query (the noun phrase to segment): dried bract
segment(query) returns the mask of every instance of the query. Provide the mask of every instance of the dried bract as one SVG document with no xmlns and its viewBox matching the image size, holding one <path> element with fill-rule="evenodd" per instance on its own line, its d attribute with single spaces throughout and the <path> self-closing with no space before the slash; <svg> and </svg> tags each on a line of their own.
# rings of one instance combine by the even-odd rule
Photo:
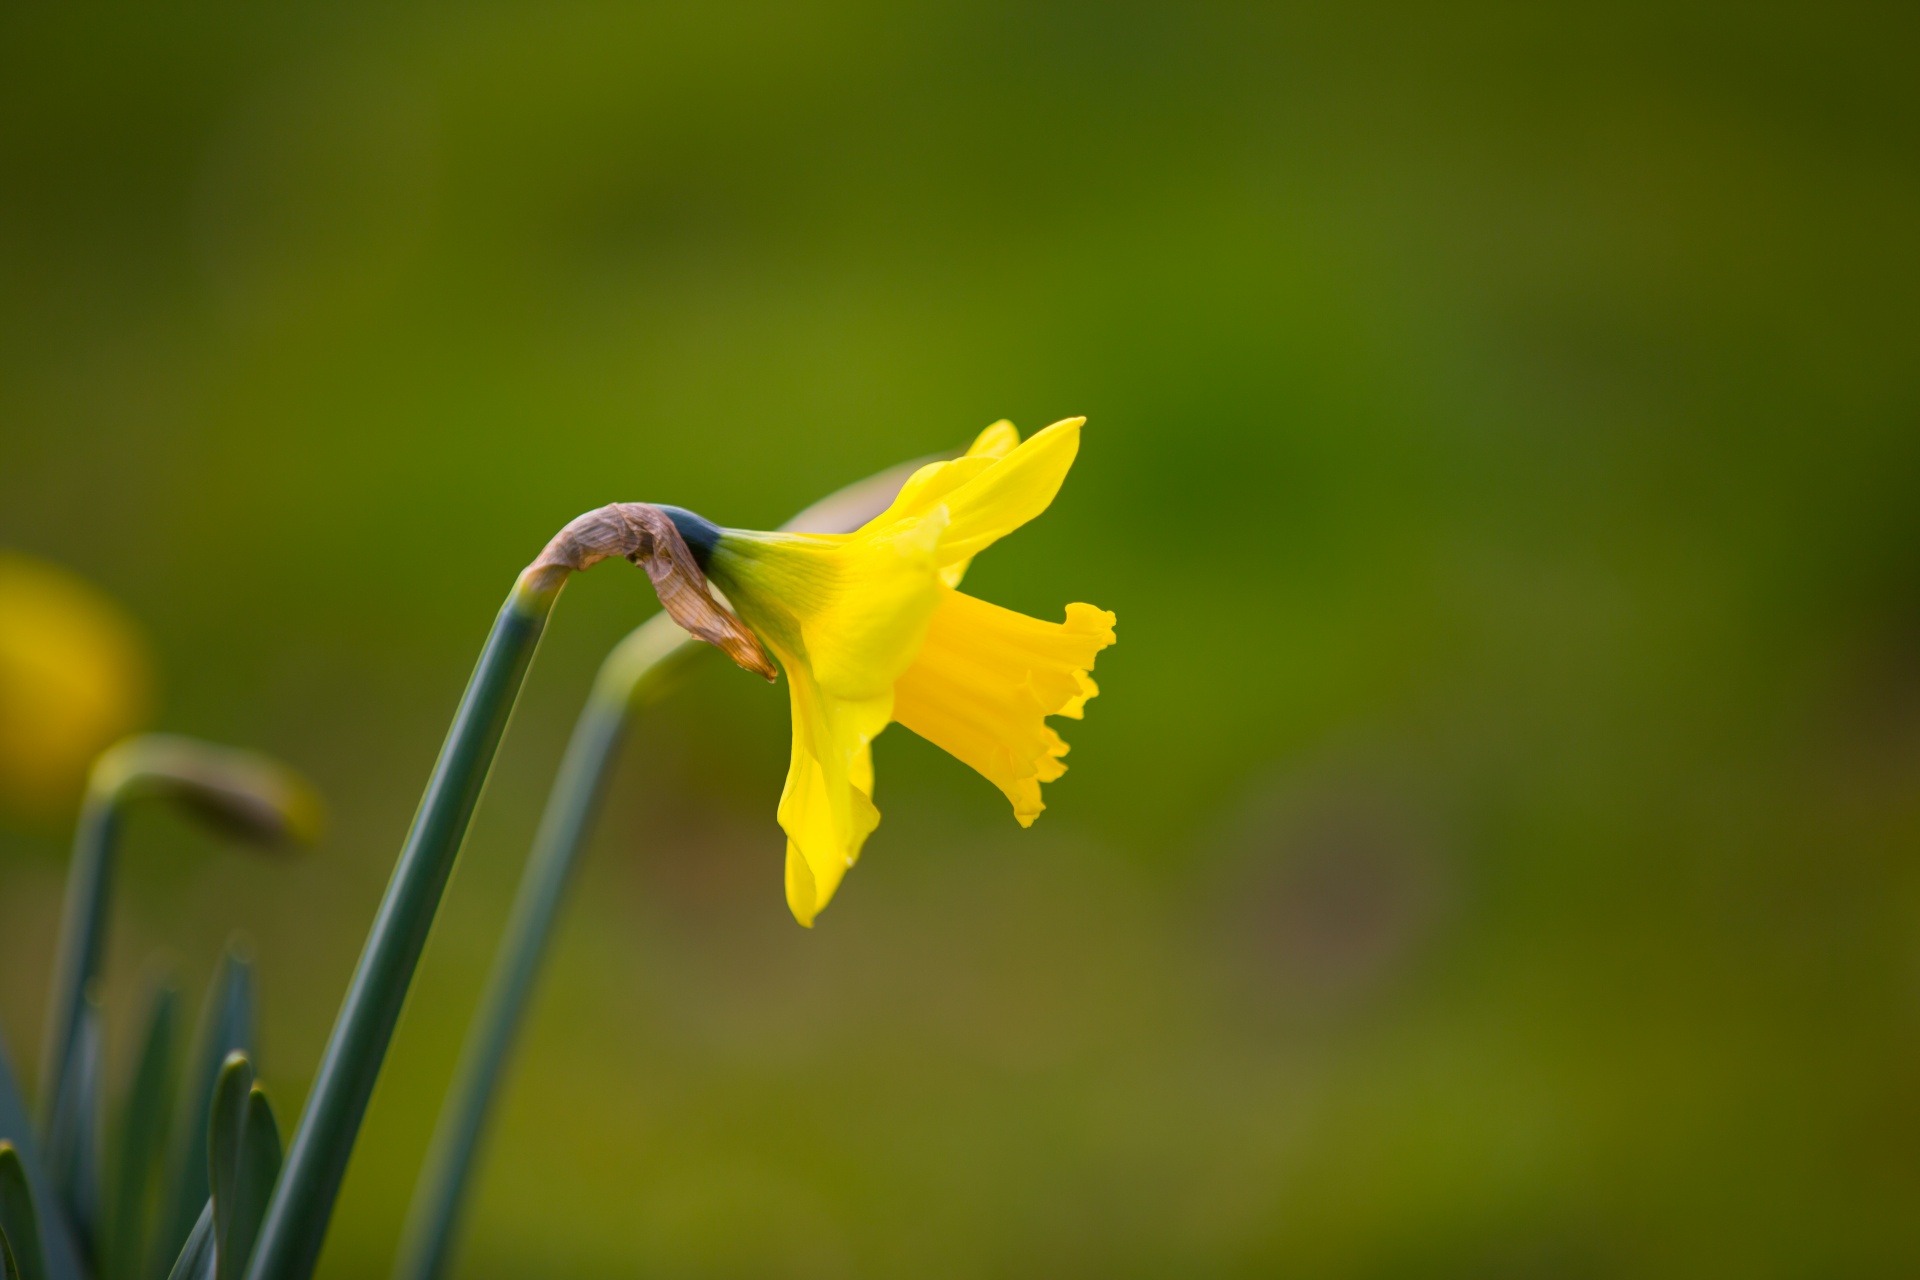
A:
<svg viewBox="0 0 1920 1280">
<path fill-rule="evenodd" d="M 739 666 L 774 681 L 778 672 L 751 631 L 729 610 L 713 599 L 706 577 L 671 518 L 657 505 L 640 503 L 614 503 L 576 517 L 556 535 L 529 568 L 524 579 L 532 589 L 555 590 L 567 572 L 583 570 L 609 557 L 623 557 L 646 571 L 666 612 L 682 629 L 725 652 Z"/>
</svg>

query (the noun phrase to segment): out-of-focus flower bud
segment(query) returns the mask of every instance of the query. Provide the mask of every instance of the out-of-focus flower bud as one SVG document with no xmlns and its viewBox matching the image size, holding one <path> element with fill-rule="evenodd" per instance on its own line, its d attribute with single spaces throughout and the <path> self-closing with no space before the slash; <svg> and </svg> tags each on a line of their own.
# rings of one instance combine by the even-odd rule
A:
<svg viewBox="0 0 1920 1280">
<path fill-rule="evenodd" d="M 298 774 L 264 755 L 168 734 L 145 734 L 122 741 L 100 757 L 90 780 L 90 789 L 100 803 L 119 805 L 131 800 L 152 798 L 173 802 L 218 834 L 243 843 L 270 849 L 315 843 L 321 833 L 325 811 L 316 791 Z"/>
</svg>

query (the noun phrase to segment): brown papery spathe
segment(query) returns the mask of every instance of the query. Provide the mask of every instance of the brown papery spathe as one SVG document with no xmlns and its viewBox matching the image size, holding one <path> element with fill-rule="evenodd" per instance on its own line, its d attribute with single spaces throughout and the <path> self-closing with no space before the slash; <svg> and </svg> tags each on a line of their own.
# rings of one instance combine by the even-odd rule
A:
<svg viewBox="0 0 1920 1280">
<path fill-rule="evenodd" d="M 762 675 L 770 682 L 776 679 L 777 671 L 752 633 L 734 614 L 713 598 L 707 579 L 671 518 L 658 506 L 641 503 L 613 503 L 577 517 L 557 533 L 523 576 L 523 583 L 532 590 L 557 590 L 566 573 L 583 570 L 604 559 L 620 556 L 645 569 L 666 612 L 688 633 L 722 650 L 742 668 Z"/>
</svg>

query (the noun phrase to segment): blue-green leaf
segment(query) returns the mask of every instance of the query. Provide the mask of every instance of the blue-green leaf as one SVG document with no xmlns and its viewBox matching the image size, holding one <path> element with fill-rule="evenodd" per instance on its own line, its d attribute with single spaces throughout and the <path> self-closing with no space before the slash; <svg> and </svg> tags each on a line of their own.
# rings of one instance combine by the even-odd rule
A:
<svg viewBox="0 0 1920 1280">
<path fill-rule="evenodd" d="M 0 1276 L 4 1276 L 4 1280 L 21 1280 L 19 1269 L 9 1240 L 4 1230 L 0 1228 Z"/>
<path fill-rule="evenodd" d="M 182 1248 L 167 1274 L 167 1280 L 214 1280 L 216 1261 L 213 1222 L 213 1207 L 210 1200 L 203 1207 Z"/>
<path fill-rule="evenodd" d="M 242 946 L 231 942 L 214 976 L 182 1078 L 181 1089 L 171 1123 L 168 1156 L 149 1276 L 163 1277 L 180 1252 L 210 1194 L 207 1143 L 215 1083 L 227 1055 L 236 1049 L 252 1054 L 254 995 L 252 966 Z"/>
<path fill-rule="evenodd" d="M 251 1067 L 244 1053 L 230 1054 L 216 1087 L 209 1134 L 209 1156 L 218 1280 L 241 1280 L 280 1167 L 282 1152 L 277 1124 L 264 1090 L 253 1082 Z"/>
<path fill-rule="evenodd" d="M 237 1051 L 228 1055 L 214 1089 L 208 1136 L 208 1160 L 212 1198 L 215 1247 L 219 1280 L 229 1280 L 235 1274 L 229 1240 L 236 1225 L 236 1211 L 240 1197 L 240 1165 L 247 1115 L 247 1103 L 254 1076 L 246 1054 Z"/>
<path fill-rule="evenodd" d="M 111 1165 L 112 1189 L 104 1225 L 103 1271 L 108 1280 L 138 1280 L 145 1260 L 144 1247 L 154 1200 L 153 1194 L 163 1152 L 170 1095 L 179 1001 L 177 988 L 166 982 L 152 988 L 141 1047 L 121 1114 Z"/>
<path fill-rule="evenodd" d="M 0 1229 L 6 1233 L 15 1270 L 22 1280 L 46 1280 L 47 1275 L 41 1243 L 40 1223 L 33 1194 L 17 1149 L 10 1141 L 0 1141 Z"/>
<path fill-rule="evenodd" d="M 31 1121 L 12 1072 L 4 1038 L 0 1036 L 0 1138 L 11 1142 L 37 1202 L 52 1204 L 52 1190 L 39 1161 Z M 50 1280 L 82 1280 L 77 1251 L 65 1221 L 56 1212 L 44 1220 L 41 1246 Z"/>
<path fill-rule="evenodd" d="M 266 1091 L 256 1083 L 249 1092 L 246 1123 L 241 1138 L 233 1211 L 220 1239 L 220 1280 L 242 1280 L 281 1167 L 283 1152 L 278 1128 Z"/>
<path fill-rule="evenodd" d="M 12 1070 L 4 1039 L 0 1037 L 0 1140 L 10 1140 L 17 1145 L 30 1144 L 33 1132 L 32 1124 Z"/>
<path fill-rule="evenodd" d="M 100 1202 L 99 1164 L 103 1017 L 98 999 L 90 991 L 80 1004 L 72 1054 L 65 1060 L 69 1076 L 57 1093 L 59 1101 L 48 1135 L 46 1160 L 49 1173 L 75 1231 L 95 1256 Z"/>
</svg>

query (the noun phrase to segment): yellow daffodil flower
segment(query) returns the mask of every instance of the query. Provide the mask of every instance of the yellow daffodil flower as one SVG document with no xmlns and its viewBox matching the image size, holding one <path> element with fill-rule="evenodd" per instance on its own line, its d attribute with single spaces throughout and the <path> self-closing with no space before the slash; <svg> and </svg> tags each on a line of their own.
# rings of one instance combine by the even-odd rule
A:
<svg viewBox="0 0 1920 1280">
<path fill-rule="evenodd" d="M 1097 689 L 1089 674 L 1098 652 L 1114 642 L 1115 614 L 1081 603 L 1069 604 L 1060 624 L 1027 617 L 956 590 L 972 557 L 1046 510 L 1077 453 L 1082 418 L 1055 423 L 1023 442 L 1010 422 L 989 426 L 964 456 L 916 470 L 887 509 L 852 534 L 829 535 L 706 529 L 687 539 L 738 614 L 769 648 L 788 677 L 794 732 L 791 764 L 777 817 L 788 838 L 785 890 L 795 918 L 809 927 L 877 825 L 871 742 L 888 724 L 897 721 L 967 763 L 1004 791 L 1024 827 L 1044 809 L 1039 785 L 1062 776 L 1067 745 L 1045 720 L 1054 714 L 1078 719 Z"/>
<path fill-rule="evenodd" d="M 139 724 L 147 708 L 150 678 L 146 654 L 137 629 L 116 604 L 87 583 L 59 567 L 16 553 L 0 551 L 0 803 L 37 816 L 52 816 L 77 796 L 95 755 Z"/>
</svg>

